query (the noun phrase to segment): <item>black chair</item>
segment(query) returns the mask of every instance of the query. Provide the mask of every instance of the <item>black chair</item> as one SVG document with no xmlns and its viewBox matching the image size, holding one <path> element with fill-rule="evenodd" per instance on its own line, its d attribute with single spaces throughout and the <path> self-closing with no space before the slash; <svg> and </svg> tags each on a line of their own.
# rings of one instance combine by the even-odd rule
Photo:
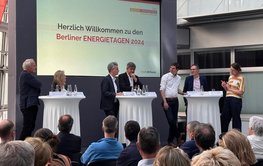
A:
<svg viewBox="0 0 263 166">
<path fill-rule="evenodd" d="M 88 164 L 87 166 L 116 166 L 117 160 L 115 159 L 111 159 L 109 160 L 105 160 L 95 161 Z"/>
</svg>

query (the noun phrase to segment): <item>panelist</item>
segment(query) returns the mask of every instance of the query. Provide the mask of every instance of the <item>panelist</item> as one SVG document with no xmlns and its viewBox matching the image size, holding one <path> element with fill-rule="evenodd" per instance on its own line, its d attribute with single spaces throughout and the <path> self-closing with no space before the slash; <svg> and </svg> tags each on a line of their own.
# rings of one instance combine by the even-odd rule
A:
<svg viewBox="0 0 263 166">
<path fill-rule="evenodd" d="M 57 91 L 55 90 L 62 91 L 60 90 L 65 89 L 66 78 L 65 73 L 63 70 L 57 70 L 54 74 L 53 78 L 52 87 L 52 91 Z"/>
<path fill-rule="evenodd" d="M 142 83 L 140 81 L 138 76 L 136 75 L 135 74 L 136 65 L 132 62 L 128 62 L 126 68 L 126 72 L 119 75 L 119 80 L 120 90 L 121 92 L 126 91 L 131 91 L 132 87 L 140 86 L 141 90 L 142 88 Z"/>
<path fill-rule="evenodd" d="M 109 74 L 105 77 L 103 79 L 101 83 L 101 94 L 100 109 L 104 110 L 106 116 L 110 115 L 114 115 L 116 117 L 118 116 L 119 110 L 119 102 L 116 96 L 121 95 L 123 95 L 122 94 L 119 89 L 119 84 L 117 79 L 116 78 L 119 72 L 118 63 L 116 62 L 110 62 L 107 67 Z"/>
</svg>

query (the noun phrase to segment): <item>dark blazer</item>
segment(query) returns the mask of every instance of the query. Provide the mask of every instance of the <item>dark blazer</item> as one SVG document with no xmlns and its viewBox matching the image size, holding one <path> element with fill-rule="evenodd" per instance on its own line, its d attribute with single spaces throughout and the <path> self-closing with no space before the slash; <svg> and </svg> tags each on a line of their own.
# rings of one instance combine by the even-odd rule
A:
<svg viewBox="0 0 263 166">
<path fill-rule="evenodd" d="M 184 85 L 183 92 L 192 91 L 193 91 L 193 83 L 194 79 L 192 75 L 187 77 L 186 77 Z M 201 76 L 199 77 L 200 79 L 200 83 L 202 87 L 203 85 L 204 91 L 209 91 L 209 89 L 206 78 L 205 76 Z"/>
<path fill-rule="evenodd" d="M 59 144 L 57 144 L 56 149 L 56 153 L 65 155 L 71 158 L 71 160 L 73 159 L 72 156 L 77 153 L 80 153 L 81 149 L 81 137 L 77 136 L 76 135 L 65 132 L 59 132 L 57 135 L 59 140 L 60 140 Z"/>
<path fill-rule="evenodd" d="M 20 109 L 25 109 L 32 106 L 39 105 L 39 100 L 38 98 L 40 94 L 42 83 L 32 74 L 24 70 L 23 70 L 20 75 L 19 83 L 20 97 Z"/>
<path fill-rule="evenodd" d="M 120 89 L 121 92 L 126 91 L 131 91 L 131 88 L 129 79 L 127 74 L 126 72 L 121 74 L 118 76 L 119 81 Z M 134 76 L 137 78 L 137 82 L 133 81 L 133 85 L 136 86 L 140 86 L 141 90 L 142 89 L 142 85 L 143 85 L 140 81 L 138 76 L 136 75 Z"/>
<path fill-rule="evenodd" d="M 189 140 L 191 141 L 187 141 L 180 146 L 181 149 L 186 153 L 187 153 L 190 159 L 196 154 L 200 153 L 199 149 L 198 148 L 195 143 L 195 140 Z"/>
<path fill-rule="evenodd" d="M 101 94 L 100 109 L 105 110 L 109 110 L 113 109 L 114 105 L 114 103 L 116 95 L 114 87 L 111 76 L 110 75 L 106 75 L 108 76 L 104 77 L 101 83 Z M 116 78 L 117 90 L 118 88 L 117 92 L 119 92 L 119 86 L 118 81 Z"/>
<path fill-rule="evenodd" d="M 138 163 L 142 158 L 136 146 L 136 143 L 135 142 L 131 142 L 130 145 L 125 148 L 121 153 L 117 161 L 117 166 L 137 166 Z"/>
</svg>

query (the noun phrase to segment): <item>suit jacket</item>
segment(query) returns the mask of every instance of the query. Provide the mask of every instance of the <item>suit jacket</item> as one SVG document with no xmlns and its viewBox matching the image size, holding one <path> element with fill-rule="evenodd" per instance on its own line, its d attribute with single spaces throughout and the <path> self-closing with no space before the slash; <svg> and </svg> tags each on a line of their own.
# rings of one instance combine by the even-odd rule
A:
<svg viewBox="0 0 263 166">
<path fill-rule="evenodd" d="M 181 149 L 186 153 L 187 153 L 190 159 L 195 155 L 201 152 L 199 150 L 195 143 L 195 140 L 189 140 L 191 141 L 187 141 L 180 146 Z"/>
<path fill-rule="evenodd" d="M 115 99 L 116 95 L 114 87 L 111 76 L 110 75 L 106 75 L 108 76 L 104 77 L 101 83 L 101 95 L 100 108 L 103 110 L 109 110 L 113 108 L 114 106 Z M 118 88 L 117 92 L 119 92 L 119 86 L 118 81 L 116 78 L 117 90 Z"/>
<path fill-rule="evenodd" d="M 192 75 L 187 77 L 186 77 L 184 85 L 183 92 L 192 91 L 193 91 L 193 83 L 194 79 Z M 200 85 L 203 86 L 204 90 L 205 91 L 209 91 L 209 89 L 206 78 L 205 76 L 201 76 L 199 77 L 200 79 Z"/>
<path fill-rule="evenodd" d="M 120 90 L 121 92 L 126 91 L 131 91 L 131 88 L 129 79 L 127 73 L 125 73 L 127 72 L 123 73 L 118 76 L 119 80 Z M 140 86 L 141 90 L 142 89 L 142 85 L 143 85 L 140 81 L 138 76 L 136 75 L 134 76 L 137 78 L 137 82 L 136 83 L 133 79 L 133 85 L 136 86 Z"/>
<path fill-rule="evenodd" d="M 32 74 L 24 70 L 23 70 L 20 75 L 19 83 L 20 97 L 20 109 L 25 109 L 32 106 L 39 105 L 39 100 L 38 98 L 40 94 L 40 89 L 42 85 L 40 81 Z"/>
<path fill-rule="evenodd" d="M 138 163 L 142 158 L 136 146 L 136 143 L 135 142 L 131 142 L 130 145 L 125 148 L 121 153 L 117 161 L 117 166 L 137 166 Z"/>
<path fill-rule="evenodd" d="M 81 137 L 77 136 L 76 135 L 65 132 L 59 132 L 57 135 L 60 141 L 57 145 L 56 149 L 56 153 L 65 155 L 71 158 L 71 160 L 74 159 L 72 158 L 73 154 L 80 153 L 81 149 Z"/>
</svg>

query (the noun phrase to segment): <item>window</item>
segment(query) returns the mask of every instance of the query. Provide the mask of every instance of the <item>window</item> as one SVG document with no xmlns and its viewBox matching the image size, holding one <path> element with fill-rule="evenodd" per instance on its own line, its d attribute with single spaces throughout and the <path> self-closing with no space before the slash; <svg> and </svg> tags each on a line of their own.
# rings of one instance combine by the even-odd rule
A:
<svg viewBox="0 0 263 166">
<path fill-rule="evenodd" d="M 258 66 L 262 67 L 263 65 L 263 50 L 236 50 L 235 53 L 235 61 L 239 63 L 242 67 L 260 67 Z"/>
</svg>

